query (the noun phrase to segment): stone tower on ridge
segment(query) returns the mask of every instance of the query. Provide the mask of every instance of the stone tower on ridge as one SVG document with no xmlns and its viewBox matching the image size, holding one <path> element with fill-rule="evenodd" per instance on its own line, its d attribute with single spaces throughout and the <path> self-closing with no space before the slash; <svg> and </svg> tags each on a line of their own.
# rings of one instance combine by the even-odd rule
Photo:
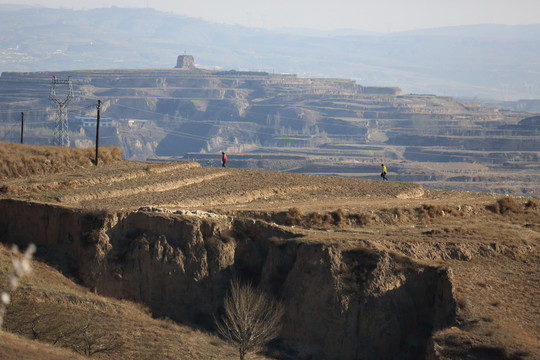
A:
<svg viewBox="0 0 540 360">
<path fill-rule="evenodd" d="M 177 59 L 177 64 L 175 68 L 183 69 L 187 70 L 191 70 L 195 69 L 195 64 L 194 59 L 192 55 L 179 55 Z"/>
</svg>

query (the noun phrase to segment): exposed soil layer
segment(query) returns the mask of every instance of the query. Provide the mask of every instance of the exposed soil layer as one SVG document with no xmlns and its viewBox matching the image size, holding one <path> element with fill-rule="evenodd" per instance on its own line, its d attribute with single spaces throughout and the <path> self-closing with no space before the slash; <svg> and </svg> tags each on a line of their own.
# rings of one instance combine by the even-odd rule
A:
<svg viewBox="0 0 540 360">
<path fill-rule="evenodd" d="M 285 358 L 381 358 L 428 359 L 487 358 L 494 354 L 503 359 L 534 359 L 539 353 L 540 271 L 539 266 L 540 218 L 538 199 L 506 198 L 492 194 L 426 190 L 416 184 L 222 168 L 204 168 L 193 162 L 124 162 L 47 176 L 3 180 L 0 207 L 0 234 L 5 240 L 23 244 L 36 240 L 49 259 L 99 293 L 147 302 L 155 313 L 205 326 L 212 322 L 207 316 L 218 309 L 229 278 L 235 276 L 249 279 L 285 301 L 288 308 L 281 346 Z"/>
</svg>

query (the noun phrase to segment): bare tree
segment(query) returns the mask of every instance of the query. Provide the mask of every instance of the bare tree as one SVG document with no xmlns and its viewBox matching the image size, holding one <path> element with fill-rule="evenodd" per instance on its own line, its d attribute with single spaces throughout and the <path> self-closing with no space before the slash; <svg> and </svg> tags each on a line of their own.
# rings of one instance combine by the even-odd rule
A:
<svg viewBox="0 0 540 360">
<path fill-rule="evenodd" d="M 85 326 L 81 327 L 82 343 L 78 347 L 74 347 L 75 350 L 84 354 L 89 357 L 97 353 L 110 353 L 115 351 L 124 346 L 118 334 L 112 334 L 107 332 L 103 329 L 94 327 L 89 319 Z"/>
<path fill-rule="evenodd" d="M 83 313 L 67 308 L 61 308 L 53 304 L 39 304 L 33 303 L 11 308 L 8 314 L 6 324 L 10 324 L 9 331 L 26 336 L 30 336 L 42 342 L 48 342 L 58 346 L 68 347 L 79 353 L 90 357 L 97 353 L 115 354 L 124 344 L 119 334 L 110 330 L 102 323 L 98 323 L 91 318 L 84 320 Z M 35 306 L 35 313 L 28 310 L 29 306 Z"/>
<path fill-rule="evenodd" d="M 271 340 L 277 337 L 281 328 L 281 320 L 284 313 L 284 308 L 281 303 L 271 298 L 261 290 L 255 289 L 249 284 L 241 285 L 238 280 L 232 280 L 231 283 L 230 295 L 225 298 L 224 305 L 225 313 L 219 322 L 216 318 L 215 322 L 219 333 L 227 341 L 238 348 L 240 360 L 244 360 L 246 354 L 257 351 L 264 345 Z"/>
</svg>

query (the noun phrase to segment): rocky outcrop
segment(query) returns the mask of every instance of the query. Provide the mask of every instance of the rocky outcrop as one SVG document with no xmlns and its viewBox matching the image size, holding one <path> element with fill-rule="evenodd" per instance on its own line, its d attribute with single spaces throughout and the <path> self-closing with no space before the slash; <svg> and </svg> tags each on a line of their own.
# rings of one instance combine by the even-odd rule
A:
<svg viewBox="0 0 540 360">
<path fill-rule="evenodd" d="M 423 265 L 393 253 L 359 246 L 313 241 L 268 223 L 249 219 L 237 219 L 205 213 L 170 214 L 143 211 L 124 213 L 89 213 L 46 205 L 5 200 L 0 202 L 0 234 L 4 242 L 25 245 L 31 242 L 38 244 L 38 255 L 79 279 L 86 286 L 101 294 L 143 302 L 151 308 L 154 314 L 211 328 L 213 315 L 219 312 L 230 279 L 235 277 L 253 282 L 286 305 L 286 313 L 279 347 L 297 359 L 418 359 L 424 357 L 433 331 L 447 327 L 454 322 L 456 304 L 453 296 L 452 275 L 448 269 Z"/>
<path fill-rule="evenodd" d="M 195 69 L 195 64 L 194 57 L 191 55 L 179 55 L 177 59 L 177 63 L 176 68 L 183 69 L 191 70 Z"/>
</svg>

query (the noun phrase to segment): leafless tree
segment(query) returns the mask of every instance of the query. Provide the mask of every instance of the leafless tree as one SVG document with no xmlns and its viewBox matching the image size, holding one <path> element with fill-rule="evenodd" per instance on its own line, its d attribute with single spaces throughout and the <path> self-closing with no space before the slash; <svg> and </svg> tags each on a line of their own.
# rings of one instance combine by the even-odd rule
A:
<svg viewBox="0 0 540 360">
<path fill-rule="evenodd" d="M 91 318 L 84 320 L 82 314 L 68 308 L 61 308 L 51 304 L 40 304 L 34 312 L 28 311 L 28 306 L 11 308 L 8 314 L 8 318 L 6 323 L 10 325 L 8 330 L 14 333 L 32 337 L 40 341 L 52 343 L 54 345 L 70 348 L 79 353 L 90 357 L 97 353 L 113 354 L 121 348 L 124 344 L 119 334 L 111 331 Z"/>
<path fill-rule="evenodd" d="M 113 352 L 121 348 L 123 344 L 118 335 L 109 333 L 92 325 L 89 319 L 85 326 L 81 327 L 82 343 L 77 347 L 73 349 L 84 354 L 89 357 L 97 353 L 108 353 Z"/>
<path fill-rule="evenodd" d="M 227 341 L 238 348 L 240 360 L 244 360 L 246 354 L 257 351 L 264 345 L 278 336 L 281 328 L 281 320 L 284 313 L 284 308 L 281 303 L 273 299 L 260 290 L 253 288 L 250 283 L 241 285 L 238 280 L 232 280 L 231 285 L 230 294 L 224 299 L 224 307 L 225 313 L 220 320 L 215 320 L 219 334 Z"/>
</svg>

